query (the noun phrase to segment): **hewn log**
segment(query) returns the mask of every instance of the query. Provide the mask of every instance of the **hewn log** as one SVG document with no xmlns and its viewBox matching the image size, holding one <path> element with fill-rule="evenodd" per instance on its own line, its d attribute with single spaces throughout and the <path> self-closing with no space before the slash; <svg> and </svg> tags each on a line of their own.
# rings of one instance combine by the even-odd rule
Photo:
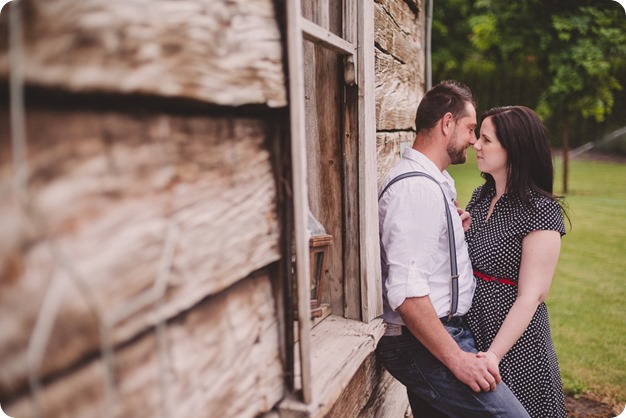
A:
<svg viewBox="0 0 626 418">
<path fill-rule="evenodd" d="M 418 100 L 419 87 L 422 83 L 421 69 L 404 64 L 391 56 L 377 49 L 375 56 L 376 78 L 376 114 L 377 130 L 406 130 L 414 128 L 415 115 L 419 101 Z"/>
<path fill-rule="evenodd" d="M 420 11 L 422 10 L 423 2 L 422 0 L 404 0 L 411 8 Z M 375 1 L 380 1 L 378 0 L 377 0 Z"/>
<path fill-rule="evenodd" d="M 375 41 L 377 46 L 375 59 L 376 77 L 376 118 L 378 130 L 404 130 L 414 128 L 414 118 L 423 84 L 424 54 L 421 39 L 423 20 L 423 12 L 418 16 L 404 0 L 377 0 L 376 4 L 375 35 Z"/>
<path fill-rule="evenodd" d="M 274 107 L 286 105 L 280 36 L 272 0 L 21 0 L 25 7 L 24 38 L 24 75 L 26 83 L 60 88 L 65 90 L 116 93 L 137 93 L 161 96 L 189 98 L 222 105 L 265 104 Z M 0 25 L 0 78 L 8 78 L 7 13 L 3 13 Z"/>
<path fill-rule="evenodd" d="M 377 173 L 378 187 L 380 188 L 386 177 L 390 169 L 398 162 L 401 157 L 401 151 L 406 147 L 411 147 L 413 144 L 415 136 L 415 132 L 379 132 L 376 137 L 377 145 Z"/>
<path fill-rule="evenodd" d="M 51 319 L 53 326 L 39 374 L 43 376 L 59 371 L 100 350 L 100 327 L 110 328 L 113 345 L 130 340 L 161 318 L 170 318 L 279 258 L 278 225 L 275 213 L 275 183 L 266 146 L 265 122 L 253 119 L 194 117 L 83 112 L 48 112 L 31 110 L 28 114 L 28 157 L 30 180 L 25 199 L 9 187 L 11 169 L 9 141 L 5 135 L 0 139 L 0 186 L 4 193 L 0 206 L 3 233 L 0 237 L 0 315 L 3 327 L 0 342 L 0 398 L 5 398 L 26 385 L 26 353 L 38 316 Z"/>
<path fill-rule="evenodd" d="M 283 395 L 281 362 L 279 356 L 279 334 L 270 281 L 267 275 L 259 273 L 242 281 L 213 298 L 203 301 L 192 310 L 169 322 L 165 330 L 165 339 L 161 344 L 154 332 L 147 333 L 126 346 L 115 351 L 113 357 L 114 387 L 113 398 L 105 397 L 104 372 L 108 366 L 99 357 L 44 386 L 40 398 L 43 416 L 58 418 L 100 418 L 107 409 L 116 417 L 198 417 L 251 418 L 271 410 Z M 26 395 L 13 402 L 1 405 L 9 415 L 22 418 L 33 417 L 32 398 Z"/>
<path fill-rule="evenodd" d="M 384 4 L 375 4 L 375 39 L 376 43 L 382 50 L 408 65 L 417 67 L 420 62 L 420 54 L 424 54 L 420 40 L 420 29 L 417 18 L 408 7 L 399 7 L 399 2 L 384 1 Z"/>
<path fill-rule="evenodd" d="M 323 418 L 344 418 L 348 417 L 373 418 L 403 417 L 408 405 L 408 400 L 405 387 L 391 376 L 376 359 L 376 354 L 372 353 L 365 360 L 329 413 Z M 353 396 L 357 393 L 364 396 Z"/>
<path fill-rule="evenodd" d="M 424 1 L 422 0 L 391 0 L 394 1 L 397 3 L 405 3 L 410 9 L 411 10 L 416 11 L 420 13 L 422 13 L 422 9 Z M 374 0 L 375 2 L 376 3 L 381 4 L 385 4 L 389 2 L 390 0 Z"/>
</svg>

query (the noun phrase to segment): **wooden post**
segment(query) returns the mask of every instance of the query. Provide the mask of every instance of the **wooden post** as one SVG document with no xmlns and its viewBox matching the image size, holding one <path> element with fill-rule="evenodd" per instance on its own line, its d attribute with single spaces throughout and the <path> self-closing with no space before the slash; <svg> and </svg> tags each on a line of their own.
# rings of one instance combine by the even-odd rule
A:
<svg viewBox="0 0 626 418">
<path fill-rule="evenodd" d="M 358 62 L 359 114 L 359 203 L 360 207 L 361 271 L 362 321 L 368 322 L 382 314 L 382 295 L 377 213 L 376 128 L 374 62 L 374 7 L 373 0 L 364 0 L 359 3 L 358 19 L 359 25 L 359 50 L 363 52 Z"/>
<path fill-rule="evenodd" d="M 300 0 L 287 1 L 287 36 L 289 79 L 289 100 L 291 135 L 293 189 L 296 256 L 296 276 L 298 295 L 297 301 L 298 314 L 299 349 L 302 384 L 302 401 L 307 404 L 312 401 L 311 380 L 310 337 L 310 322 L 309 239 L 307 228 L 308 214 L 307 170 L 304 101 L 305 96 L 302 47 L 303 41 L 302 27 L 301 4 Z"/>
</svg>

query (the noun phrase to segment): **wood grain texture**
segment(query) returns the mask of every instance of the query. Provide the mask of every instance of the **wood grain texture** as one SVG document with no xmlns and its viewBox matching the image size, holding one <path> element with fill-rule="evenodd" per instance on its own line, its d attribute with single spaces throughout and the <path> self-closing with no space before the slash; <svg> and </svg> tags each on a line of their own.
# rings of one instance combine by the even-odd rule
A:
<svg viewBox="0 0 626 418">
<path fill-rule="evenodd" d="M 265 123 L 256 119 L 235 118 L 183 117 L 113 113 L 30 111 L 28 124 L 30 180 L 25 204 L 9 188 L 11 165 L 7 137 L 1 138 L 0 184 L 4 193 L 0 206 L 3 233 L 0 237 L 0 315 L 3 319 L 3 337 L 0 341 L 0 396 L 8 396 L 26 385 L 26 350 L 42 305 L 58 290 L 58 312 L 54 314 L 52 331 L 40 372 L 43 376 L 65 368 L 99 350 L 101 324 L 109 324 L 114 345 L 130 340 L 160 319 L 172 317 L 279 258 L 274 179 L 265 142 Z M 136 303 L 151 293 L 164 273 L 164 294 L 142 305 Z"/>
<path fill-rule="evenodd" d="M 423 52 L 423 48 L 421 43 L 420 28 L 417 17 L 403 2 L 397 1 L 387 0 L 380 4 L 375 4 L 375 40 L 378 47 L 383 51 L 391 55 L 403 63 L 416 66 L 420 61 L 420 56 Z"/>
<path fill-rule="evenodd" d="M 374 141 L 376 130 L 376 121 L 375 91 L 376 77 L 374 61 L 374 49 L 364 47 L 358 64 L 359 94 L 361 98 L 359 108 L 359 176 L 360 232 L 361 245 L 360 249 L 362 266 L 361 270 L 362 320 L 366 322 L 371 321 L 383 314 L 382 297 L 382 283 L 380 267 L 380 251 L 378 243 L 378 207 L 376 199 L 377 191 L 375 186 L 376 170 L 376 150 Z M 364 1 L 360 7 L 361 11 L 358 16 L 359 26 L 363 28 L 359 34 L 359 42 L 361 46 L 373 45 L 375 40 L 374 32 L 375 28 L 374 5 L 372 1 Z"/>
<path fill-rule="evenodd" d="M 377 47 L 375 51 L 376 93 L 376 125 L 378 130 L 403 130 L 414 129 L 415 114 L 422 92 L 424 80 L 424 51 L 421 42 L 421 37 L 423 16 L 416 15 L 410 7 L 403 0 L 383 0 L 375 4 L 375 42 Z"/>
<path fill-rule="evenodd" d="M 354 192 L 359 189 L 359 168 L 363 166 L 359 164 L 359 151 L 358 90 L 359 86 L 346 86 L 346 103 L 344 107 L 344 128 L 342 152 L 344 157 L 343 166 L 343 198 L 344 240 L 343 244 L 344 300 L 344 317 L 352 319 L 362 319 L 361 294 L 366 290 L 361 287 L 362 266 L 360 252 L 363 244 L 360 235 L 359 193 Z"/>
<path fill-rule="evenodd" d="M 349 417 L 368 418 L 388 418 L 393 417 L 402 418 L 408 406 L 408 399 L 406 395 L 406 388 L 389 374 L 376 359 L 376 355 L 372 352 L 364 361 L 350 382 L 325 418 L 345 418 Z M 363 394 L 363 396 L 354 396 L 355 393 Z"/>
<path fill-rule="evenodd" d="M 421 76 L 417 69 L 408 66 L 396 60 L 391 56 L 377 49 L 375 54 L 376 78 L 376 112 L 377 130 L 405 130 L 414 129 L 415 114 L 419 103 L 418 97 L 419 87 L 421 83 Z"/>
<path fill-rule="evenodd" d="M 111 407 L 112 417 L 158 416 L 197 417 L 251 418 L 270 411 L 283 395 L 281 361 L 279 357 L 279 334 L 269 276 L 262 271 L 244 280 L 213 298 L 203 301 L 192 310 L 170 321 L 166 326 L 164 344 L 158 345 L 154 332 L 150 332 L 115 351 L 113 358 L 115 377 L 114 402 L 107 402 L 103 386 L 105 365 L 99 357 L 44 386 L 41 395 L 43 416 L 59 418 L 98 418 L 103 416 L 107 405 Z M 11 403 L 1 405 L 10 416 L 25 418 L 34 416 L 30 397 L 24 396 Z"/>
<path fill-rule="evenodd" d="M 419 43 L 422 37 L 422 34 L 418 24 L 418 16 L 422 10 L 412 7 L 416 5 L 417 1 L 411 0 L 375 0 L 376 7 L 382 7 L 388 15 L 392 18 L 395 25 L 404 33 L 408 35 L 418 43 Z"/>
<path fill-rule="evenodd" d="M 368 356 L 374 352 L 377 343 L 384 332 L 384 325 L 381 318 L 374 319 L 368 324 L 332 315 L 311 330 L 311 362 L 313 373 L 312 384 L 313 401 L 303 409 L 301 405 L 285 402 L 281 404 L 281 413 L 285 410 L 285 417 L 324 417 L 333 407 Z"/>
<path fill-rule="evenodd" d="M 325 228 L 326 233 L 332 235 L 334 240 L 328 251 L 328 257 L 324 274 L 321 301 L 330 303 L 333 314 L 343 315 L 345 302 L 343 285 L 343 237 L 342 196 L 344 192 L 342 141 L 343 86 L 341 66 L 343 61 L 333 52 L 309 42 L 304 42 L 303 52 L 306 65 L 304 70 L 306 129 L 308 202 L 311 212 Z"/>
<path fill-rule="evenodd" d="M 362 386 L 352 393 L 351 389 L 357 388 L 350 385 L 365 363 L 375 358 L 373 354 L 377 343 L 384 332 L 384 324 L 380 318 L 374 320 L 367 324 L 332 315 L 312 329 L 311 336 L 311 360 L 313 368 L 313 381 L 312 402 L 304 405 L 292 396 L 288 396 L 279 404 L 280 417 L 289 418 L 325 418 L 343 397 L 355 398 L 353 406 L 341 410 L 350 412 L 344 417 L 360 417 L 359 412 L 363 399 L 368 399 L 369 393 L 361 392 Z M 299 371 L 298 364 L 295 371 Z M 357 381 L 364 381 L 360 377 Z"/>
<path fill-rule="evenodd" d="M 379 190 L 386 178 L 388 173 L 401 158 L 401 150 L 404 147 L 412 147 L 415 137 L 415 133 L 410 131 L 406 132 L 379 132 L 376 137 L 377 147 L 377 180 Z"/>
<path fill-rule="evenodd" d="M 119 93 L 138 93 L 151 95 L 188 98 L 221 105 L 265 104 L 272 107 L 286 106 L 286 100 L 280 36 L 272 0 L 84 0 L 24 0 L 25 10 L 24 35 L 25 83 L 76 91 Z M 0 23 L 0 78 L 8 78 L 7 13 L 3 13 Z"/>
<path fill-rule="evenodd" d="M 406 391 L 406 387 L 390 375 L 388 372 L 384 371 L 378 382 L 376 389 L 376 394 L 370 398 L 370 402 L 363 411 L 362 418 L 379 418 L 396 417 L 413 418 L 410 408 Z"/>
</svg>

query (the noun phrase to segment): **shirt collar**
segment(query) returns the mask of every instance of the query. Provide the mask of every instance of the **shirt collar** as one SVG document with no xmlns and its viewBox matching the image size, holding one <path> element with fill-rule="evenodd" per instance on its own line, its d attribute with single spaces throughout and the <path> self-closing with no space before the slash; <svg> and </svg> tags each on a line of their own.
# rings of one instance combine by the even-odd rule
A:
<svg viewBox="0 0 626 418">
<path fill-rule="evenodd" d="M 450 187 L 454 187 L 454 181 L 453 179 L 446 170 L 440 171 L 434 162 L 420 152 L 412 148 L 406 148 L 404 151 L 403 157 L 419 165 L 422 171 L 430 175 L 436 179 L 440 183 L 445 183 Z"/>
</svg>

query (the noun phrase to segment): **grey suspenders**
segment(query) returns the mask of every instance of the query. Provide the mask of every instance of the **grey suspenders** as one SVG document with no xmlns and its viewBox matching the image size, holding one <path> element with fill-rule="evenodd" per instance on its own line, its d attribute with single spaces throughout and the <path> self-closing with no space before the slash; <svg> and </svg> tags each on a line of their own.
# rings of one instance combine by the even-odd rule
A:
<svg viewBox="0 0 626 418">
<path fill-rule="evenodd" d="M 449 243 L 449 247 L 451 278 L 451 304 L 449 318 L 450 318 L 456 313 L 458 305 L 458 275 L 456 254 L 455 247 L 455 240 L 451 213 L 448 205 L 446 196 L 444 191 L 440 184 L 431 176 L 425 173 L 416 171 L 412 171 L 400 175 L 392 179 L 384 188 L 379 195 L 378 200 L 380 200 L 387 189 L 396 182 L 405 178 L 422 176 L 430 179 L 438 185 L 442 192 L 444 203 L 446 210 L 447 230 Z"/>
</svg>

